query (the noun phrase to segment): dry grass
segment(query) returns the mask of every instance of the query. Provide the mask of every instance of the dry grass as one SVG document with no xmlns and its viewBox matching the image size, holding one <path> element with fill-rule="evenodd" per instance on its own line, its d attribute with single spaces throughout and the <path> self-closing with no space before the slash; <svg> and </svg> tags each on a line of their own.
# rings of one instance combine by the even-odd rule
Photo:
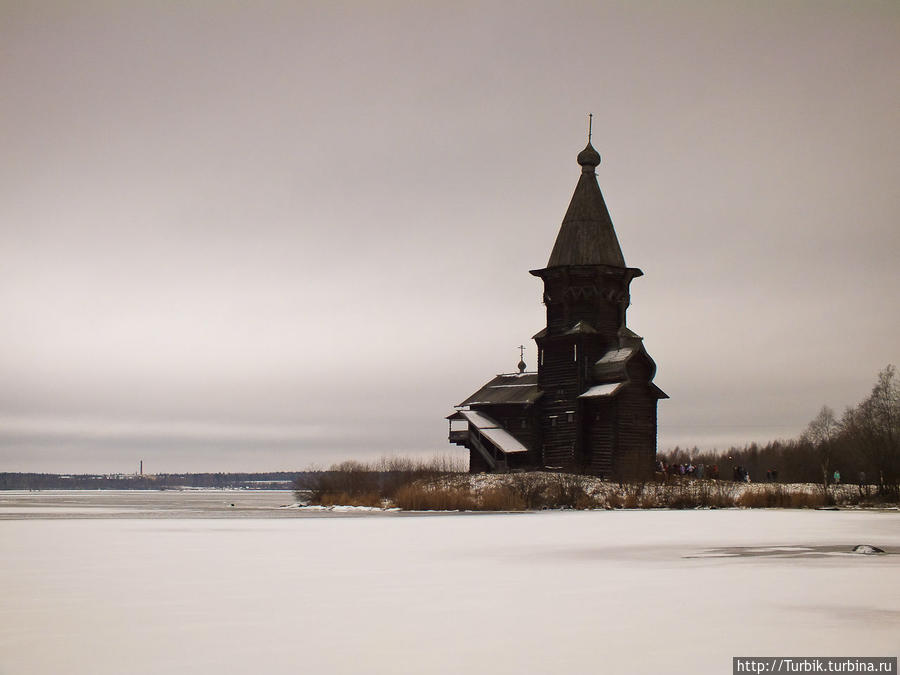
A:
<svg viewBox="0 0 900 675">
<path fill-rule="evenodd" d="M 601 505 L 605 508 L 609 509 L 624 508 L 625 504 L 624 498 L 618 492 L 612 492 L 602 496 Z"/>
<path fill-rule="evenodd" d="M 513 490 L 505 486 L 499 486 L 484 490 L 476 501 L 476 509 L 486 511 L 521 511 L 527 509 L 526 504 L 522 497 Z"/>
<path fill-rule="evenodd" d="M 430 462 L 397 458 L 383 459 L 373 464 L 346 462 L 307 476 L 307 483 L 297 489 L 313 504 L 381 507 L 396 506 L 405 510 L 444 510 L 515 511 L 549 509 L 625 509 L 754 508 L 814 508 L 825 504 L 823 493 L 814 486 L 764 483 L 746 484 L 720 480 L 671 479 L 666 482 L 639 481 L 615 483 L 584 475 L 541 472 L 472 475 L 461 471 L 464 467 L 453 458 L 440 457 Z M 856 504 L 866 500 L 862 490 L 841 486 L 829 492 L 828 499 L 840 504 Z"/>
<path fill-rule="evenodd" d="M 392 501 L 398 508 L 412 510 L 456 510 L 511 511 L 550 509 L 650 509 L 655 508 L 678 509 L 709 508 L 811 508 L 822 506 L 824 502 L 820 492 L 795 486 L 761 484 L 746 486 L 728 481 L 678 481 L 667 484 L 653 483 L 614 484 L 580 476 L 535 473 L 491 477 L 491 481 L 480 486 L 464 476 L 448 480 L 432 480 L 420 481 L 400 488 Z"/>
<path fill-rule="evenodd" d="M 339 493 L 325 493 L 320 496 L 318 500 L 318 504 L 324 506 L 362 506 L 382 508 L 385 504 L 383 498 L 376 492 L 364 493 L 352 495 L 345 492 Z"/>
<path fill-rule="evenodd" d="M 470 490 L 466 488 L 444 487 L 416 484 L 403 486 L 396 491 L 393 502 L 402 510 L 419 511 L 446 511 L 473 510 L 476 504 L 475 498 Z"/>
<path fill-rule="evenodd" d="M 527 509 L 524 500 L 513 490 L 506 486 L 496 486 L 477 492 L 466 486 L 462 487 L 424 482 L 420 482 L 401 487 L 396 493 L 394 503 L 403 510 L 429 511 L 519 511 Z"/>
<path fill-rule="evenodd" d="M 824 501 L 821 495 L 819 494 L 807 492 L 799 492 L 791 495 L 790 504 L 784 508 L 815 508 L 824 505 Z"/>
<path fill-rule="evenodd" d="M 480 485 L 466 476 L 456 476 L 451 479 L 421 481 L 404 487 L 397 492 L 394 503 L 402 509 L 417 510 L 457 510 L 512 511 L 567 508 L 572 509 L 647 509 L 656 508 L 679 509 L 706 508 L 811 508 L 823 504 L 820 493 L 778 485 L 761 485 L 745 486 L 726 481 L 678 481 L 665 484 L 652 482 L 615 484 L 583 476 L 561 474 L 531 473 L 496 476 Z"/>
<path fill-rule="evenodd" d="M 747 508 L 812 508 L 824 505 L 825 501 L 822 494 L 818 492 L 798 491 L 787 489 L 782 485 L 766 485 L 759 489 L 746 489 L 735 499 L 735 505 Z"/>
<path fill-rule="evenodd" d="M 641 496 L 637 494 L 633 493 L 627 493 L 624 497 L 622 506 L 626 509 L 635 509 L 641 507 Z"/>
</svg>

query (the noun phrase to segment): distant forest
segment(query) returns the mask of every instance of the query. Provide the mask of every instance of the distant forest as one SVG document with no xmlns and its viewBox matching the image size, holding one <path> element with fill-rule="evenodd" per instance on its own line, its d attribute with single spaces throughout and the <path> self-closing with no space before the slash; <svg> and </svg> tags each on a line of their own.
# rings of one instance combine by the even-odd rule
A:
<svg viewBox="0 0 900 675">
<path fill-rule="evenodd" d="M 307 472 L 271 472 L 267 473 L 200 473 L 133 475 L 116 474 L 112 475 L 97 475 L 87 474 L 69 475 L 34 473 L 0 473 L 0 490 L 59 489 L 116 489 L 151 490 L 189 488 L 240 488 L 263 489 L 289 489 L 295 481 Z"/>
</svg>

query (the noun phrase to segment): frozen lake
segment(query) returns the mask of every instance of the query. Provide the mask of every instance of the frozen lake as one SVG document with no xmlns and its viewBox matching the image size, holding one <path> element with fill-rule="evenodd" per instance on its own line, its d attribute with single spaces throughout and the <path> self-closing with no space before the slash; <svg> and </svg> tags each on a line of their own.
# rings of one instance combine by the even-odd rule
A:
<svg viewBox="0 0 900 675">
<path fill-rule="evenodd" d="M 0 493 L 0 673 L 513 673 L 591 672 L 730 673 L 732 655 L 891 656 L 900 651 L 900 512 L 746 510 L 566 512 L 426 516 L 406 514 L 312 514 L 278 507 L 293 501 L 287 492 L 90 492 Z M 882 547 L 892 555 L 866 556 L 844 553 L 860 542 Z"/>
</svg>

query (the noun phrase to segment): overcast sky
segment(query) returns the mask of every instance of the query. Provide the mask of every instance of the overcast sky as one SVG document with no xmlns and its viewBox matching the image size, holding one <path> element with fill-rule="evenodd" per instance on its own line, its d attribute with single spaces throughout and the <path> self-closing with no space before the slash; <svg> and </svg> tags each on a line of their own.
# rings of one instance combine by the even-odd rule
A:
<svg viewBox="0 0 900 675">
<path fill-rule="evenodd" d="M 527 272 L 545 265 L 580 171 L 574 159 L 586 142 L 587 112 L 594 112 L 594 144 L 604 159 L 597 171 L 627 263 L 646 272 L 633 283 L 629 322 L 658 364 L 656 383 L 672 397 L 660 403 L 659 446 L 716 446 L 796 436 L 824 403 L 840 410 L 865 396 L 882 366 L 900 361 L 899 187 L 900 5 L 896 2 L 316 2 L 0 2 L 0 470 L 132 472 L 142 458 L 146 471 L 287 470 L 354 457 L 450 451 L 444 415 L 496 373 L 514 371 L 520 342 L 534 367 L 533 334 L 545 325 L 540 281 Z"/>
</svg>

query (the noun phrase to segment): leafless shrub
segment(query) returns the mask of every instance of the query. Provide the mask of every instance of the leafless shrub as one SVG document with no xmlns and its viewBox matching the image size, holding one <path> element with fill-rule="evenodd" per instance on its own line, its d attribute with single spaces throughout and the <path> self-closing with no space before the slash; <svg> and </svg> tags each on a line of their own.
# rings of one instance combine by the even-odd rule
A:
<svg viewBox="0 0 900 675">
<path fill-rule="evenodd" d="M 587 489 L 586 478 L 580 475 L 570 474 L 553 474 L 548 477 L 548 483 L 546 493 L 547 505 L 556 508 L 591 508 L 586 505 L 596 503 Z"/>
<path fill-rule="evenodd" d="M 661 507 L 660 492 L 657 486 L 649 487 L 642 490 L 638 498 L 638 508 L 644 509 L 657 508 Z"/>
<path fill-rule="evenodd" d="M 590 493 L 586 491 L 577 497 L 575 508 L 580 510 L 584 510 L 602 508 L 603 504 L 598 495 Z"/>
<path fill-rule="evenodd" d="M 519 498 L 523 502 L 524 508 L 532 510 L 548 507 L 548 495 L 549 479 L 546 474 L 534 472 L 512 474 L 508 477 L 507 485 Z"/>
<path fill-rule="evenodd" d="M 604 507 L 605 501 L 602 495 L 594 495 L 589 488 L 591 480 L 584 476 L 568 474 L 532 473 L 511 474 L 505 478 L 505 485 L 514 492 L 523 504 L 523 508 L 531 510 L 550 508 L 562 508 L 585 509 Z"/>
<path fill-rule="evenodd" d="M 697 481 L 697 496 L 698 506 L 714 508 L 726 508 L 735 506 L 735 495 L 736 489 L 734 483 L 728 481 L 710 480 Z"/>
<path fill-rule="evenodd" d="M 682 509 L 695 508 L 700 505 L 696 494 L 688 480 L 677 481 L 671 485 L 665 490 L 661 500 L 667 508 L 678 509 Z"/>
<path fill-rule="evenodd" d="M 703 507 L 716 508 L 734 507 L 734 487 L 731 483 L 709 481 L 675 480 L 668 483 L 650 482 L 624 483 L 620 485 L 618 492 L 610 492 L 605 495 L 605 502 L 610 509 L 622 506 L 626 508 L 639 508 L 643 509 L 656 508 L 682 509 Z"/>
<path fill-rule="evenodd" d="M 608 492 L 602 496 L 602 505 L 606 508 L 611 509 L 622 508 L 624 505 L 624 498 L 617 492 Z"/>
<path fill-rule="evenodd" d="M 301 475 L 294 484 L 298 501 L 326 505 L 323 499 L 327 496 L 330 501 L 344 494 L 349 500 L 346 505 L 375 494 L 381 500 L 392 500 L 399 489 L 422 479 L 435 479 L 464 472 L 467 468 L 464 460 L 449 455 L 439 455 L 431 458 L 385 457 L 371 464 L 351 460 L 332 465 L 328 470 L 312 470 Z"/>
</svg>

